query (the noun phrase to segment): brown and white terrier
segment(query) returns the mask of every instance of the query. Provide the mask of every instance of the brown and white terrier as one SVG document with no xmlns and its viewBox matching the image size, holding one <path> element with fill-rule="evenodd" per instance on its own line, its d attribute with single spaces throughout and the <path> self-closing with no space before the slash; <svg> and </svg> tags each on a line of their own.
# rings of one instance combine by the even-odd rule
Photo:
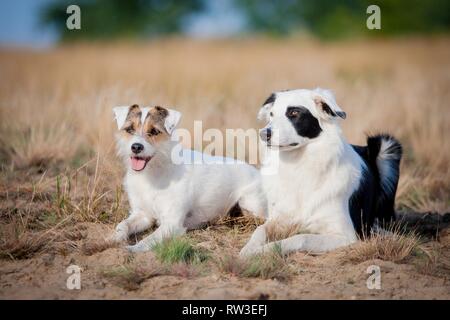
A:
<svg viewBox="0 0 450 320">
<path fill-rule="evenodd" d="M 246 163 L 227 158 L 209 156 L 195 151 L 183 149 L 172 133 L 182 117 L 180 112 L 160 106 L 141 108 L 137 105 L 113 108 L 119 131 L 117 135 L 118 154 L 122 157 L 127 170 L 124 180 L 124 185 L 127 192 L 131 208 L 129 217 L 118 224 L 113 241 L 125 241 L 130 234 L 144 231 L 157 223 L 158 228 L 150 235 L 134 245 L 126 247 L 133 252 L 146 251 L 165 238 L 183 234 L 188 230 L 198 228 L 224 215 L 237 204 L 243 209 L 259 216 L 264 216 L 266 212 L 266 200 L 262 187 L 259 171 Z"/>
</svg>

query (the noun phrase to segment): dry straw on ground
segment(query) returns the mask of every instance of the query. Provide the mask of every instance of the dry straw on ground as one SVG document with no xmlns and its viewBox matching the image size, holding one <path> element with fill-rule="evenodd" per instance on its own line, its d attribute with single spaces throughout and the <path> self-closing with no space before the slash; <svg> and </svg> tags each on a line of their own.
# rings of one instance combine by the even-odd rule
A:
<svg viewBox="0 0 450 320">
<path fill-rule="evenodd" d="M 422 253 L 428 255 L 430 254 L 421 246 L 422 242 L 419 235 L 412 231 L 403 230 L 399 225 L 394 225 L 386 232 L 376 233 L 366 237 L 350 247 L 346 250 L 344 250 L 343 261 L 354 263 L 359 263 L 365 261 L 378 259 L 396 262 L 402 262 L 416 254 Z"/>
</svg>

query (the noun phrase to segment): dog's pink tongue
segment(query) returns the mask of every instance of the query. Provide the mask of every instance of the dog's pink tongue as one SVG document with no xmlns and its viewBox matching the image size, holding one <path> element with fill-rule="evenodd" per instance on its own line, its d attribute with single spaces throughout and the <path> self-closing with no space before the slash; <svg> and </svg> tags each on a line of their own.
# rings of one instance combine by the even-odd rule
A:
<svg viewBox="0 0 450 320">
<path fill-rule="evenodd" d="M 131 165 L 133 170 L 139 171 L 143 170 L 146 164 L 146 160 L 133 157 L 131 159 Z"/>
</svg>

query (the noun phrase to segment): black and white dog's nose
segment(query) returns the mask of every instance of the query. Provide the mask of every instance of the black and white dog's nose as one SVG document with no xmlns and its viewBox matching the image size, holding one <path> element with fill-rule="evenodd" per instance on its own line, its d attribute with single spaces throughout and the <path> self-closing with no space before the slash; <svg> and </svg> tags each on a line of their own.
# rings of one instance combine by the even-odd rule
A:
<svg viewBox="0 0 450 320">
<path fill-rule="evenodd" d="M 141 143 L 134 143 L 131 145 L 131 149 L 133 153 L 137 154 L 143 151 L 144 147 Z"/>
<path fill-rule="evenodd" d="M 265 128 L 261 130 L 260 131 L 260 136 L 263 141 L 269 142 L 271 138 L 272 134 L 271 128 Z"/>
</svg>

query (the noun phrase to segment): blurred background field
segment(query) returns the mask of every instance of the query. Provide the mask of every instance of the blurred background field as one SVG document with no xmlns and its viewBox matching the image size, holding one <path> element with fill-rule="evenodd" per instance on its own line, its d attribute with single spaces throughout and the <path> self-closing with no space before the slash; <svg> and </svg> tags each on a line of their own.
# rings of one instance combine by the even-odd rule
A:
<svg viewBox="0 0 450 320">
<path fill-rule="evenodd" d="M 349 117 L 342 125 L 350 143 L 364 143 L 364 133 L 384 131 L 397 135 L 406 146 L 399 191 L 399 206 L 421 211 L 448 211 L 450 204 L 449 168 L 450 150 L 448 141 L 450 70 L 450 39 L 447 35 L 450 25 L 450 6 L 448 1 L 342 1 L 308 1 L 198 0 L 178 1 L 142 0 L 120 1 L 83 0 L 78 2 L 45 0 L 2 1 L 0 21 L 0 90 L 1 140 L 0 155 L 3 172 L 38 167 L 41 172 L 51 168 L 56 175 L 61 170 L 83 164 L 98 153 L 112 161 L 114 148 L 113 129 L 110 110 L 113 106 L 134 103 L 174 106 L 184 112 L 182 126 L 192 130 L 194 120 L 202 120 L 204 128 L 256 128 L 263 125 L 254 119 L 259 106 L 272 91 L 291 88 L 312 88 L 317 86 L 332 89 Z M 78 4 L 81 11 L 81 30 L 69 30 L 66 26 L 68 4 Z M 381 30 L 369 30 L 366 26 L 368 4 L 379 4 L 381 15 Z"/>
<path fill-rule="evenodd" d="M 194 120 L 203 120 L 203 128 L 258 128 L 264 126 L 255 119 L 258 109 L 271 92 L 284 89 L 321 87 L 333 90 L 339 103 L 348 115 L 342 126 L 349 143 L 364 144 L 366 133 L 388 132 L 398 137 L 405 147 L 396 207 L 399 211 L 450 212 L 450 143 L 449 139 L 450 109 L 450 9 L 449 1 L 372 1 L 381 7 L 382 30 L 367 30 L 366 25 L 368 1 L 265 1 L 239 0 L 201 1 L 93 1 L 69 1 L 81 7 L 81 30 L 68 30 L 65 26 L 67 2 L 46 0 L 24 1 L 1 1 L 0 8 L 0 183 L 1 256 L 17 259 L 32 257 L 35 253 L 51 249 L 67 252 L 78 246 L 76 234 L 60 231 L 76 222 L 102 222 L 111 226 L 127 214 L 127 204 L 121 188 L 122 170 L 115 154 L 114 137 L 115 128 L 111 110 L 112 106 L 132 104 L 173 106 L 184 114 L 180 126 L 192 130 Z"/>
<path fill-rule="evenodd" d="M 290 88 L 312 88 L 318 86 L 332 89 L 349 117 L 342 123 L 346 137 L 351 143 L 364 144 L 366 133 L 384 131 L 397 135 L 404 145 L 405 154 L 402 165 L 398 205 L 421 211 L 445 211 L 449 209 L 450 179 L 449 167 L 450 147 L 448 138 L 450 86 L 450 39 L 440 37 L 432 39 L 416 38 L 412 39 L 325 43 L 316 40 L 300 38 L 282 40 L 268 39 L 212 40 L 196 40 L 180 38 L 153 41 L 149 43 L 91 44 L 70 44 L 43 52 L 32 52 L 21 50 L 4 50 L 0 53 L 1 153 L 3 174 L 35 168 L 40 172 L 48 170 L 54 175 L 67 168 L 76 168 L 95 156 L 99 151 L 109 164 L 114 164 L 114 124 L 111 111 L 112 106 L 132 104 L 173 106 L 183 112 L 182 127 L 192 130 L 194 120 L 203 120 L 203 128 L 257 128 L 264 125 L 256 121 L 256 114 L 261 104 L 272 91 Z"/>
</svg>

